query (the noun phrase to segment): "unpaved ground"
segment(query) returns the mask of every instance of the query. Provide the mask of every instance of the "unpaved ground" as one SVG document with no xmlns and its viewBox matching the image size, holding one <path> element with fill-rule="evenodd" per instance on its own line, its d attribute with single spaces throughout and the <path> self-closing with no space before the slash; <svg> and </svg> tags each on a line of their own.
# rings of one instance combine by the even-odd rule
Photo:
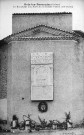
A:
<svg viewBox="0 0 84 135">
<path fill-rule="evenodd" d="M 80 128 L 82 129 L 71 129 L 66 131 L 66 130 L 59 131 L 57 130 L 49 131 L 51 130 L 43 131 L 34 131 L 31 133 L 26 132 L 28 131 L 17 131 L 13 133 L 0 133 L 0 135 L 84 135 L 84 128 Z"/>
</svg>

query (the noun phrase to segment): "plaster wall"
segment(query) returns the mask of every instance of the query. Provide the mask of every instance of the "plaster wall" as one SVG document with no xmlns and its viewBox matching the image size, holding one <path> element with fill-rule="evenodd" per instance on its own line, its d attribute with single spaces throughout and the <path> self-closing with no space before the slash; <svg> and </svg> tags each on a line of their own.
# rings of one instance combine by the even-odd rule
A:
<svg viewBox="0 0 84 135">
<path fill-rule="evenodd" d="M 0 119 L 5 120 L 7 120 L 7 98 L 3 99 L 1 99 L 0 102 Z"/>
<path fill-rule="evenodd" d="M 58 14 L 60 13 L 49 14 L 45 15 L 47 14 L 43 15 L 45 14 L 40 14 L 36 13 L 38 14 L 14 14 L 12 17 L 12 33 L 16 33 L 22 31 L 36 26 L 39 25 L 43 24 L 49 26 L 60 29 L 68 31 L 72 31 L 72 14 L 70 13 L 71 14 L 64 13 L 64 14 L 62 13 Z"/>
<path fill-rule="evenodd" d="M 84 89 L 83 82 L 84 84 L 83 67 L 84 60 L 83 55 L 83 44 L 77 43 L 76 41 L 64 40 L 56 41 L 58 40 L 31 40 L 27 41 L 12 41 L 12 42 L 9 47 L 9 54 L 8 59 L 9 57 L 8 64 L 8 84 L 7 97 L 8 111 L 7 109 L 8 116 L 8 120 L 10 121 L 12 117 L 13 114 L 16 114 L 19 119 L 19 121 L 23 120 L 21 116 L 31 114 L 32 119 L 38 121 L 38 114 L 41 118 L 45 118 L 47 120 L 53 119 L 57 119 L 63 121 L 65 117 L 64 113 L 70 111 L 73 122 L 77 122 L 83 119 L 84 117 Z M 52 101 L 47 101 L 48 106 L 48 110 L 46 113 L 42 113 L 38 111 L 38 101 L 36 102 L 31 101 L 31 56 L 30 58 L 32 52 L 53 52 L 54 56 L 53 58 L 54 60 L 53 64 L 54 68 L 53 67 L 54 77 L 53 81 L 54 80 L 53 84 L 54 90 L 53 88 L 54 94 L 54 100 Z"/>
</svg>

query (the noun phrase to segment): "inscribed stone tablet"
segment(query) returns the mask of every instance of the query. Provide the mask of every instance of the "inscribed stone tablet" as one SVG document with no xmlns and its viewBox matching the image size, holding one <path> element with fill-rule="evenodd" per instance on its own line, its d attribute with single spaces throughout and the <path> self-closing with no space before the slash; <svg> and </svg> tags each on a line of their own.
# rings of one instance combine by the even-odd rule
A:
<svg viewBox="0 0 84 135">
<path fill-rule="evenodd" d="M 31 56 L 31 100 L 53 100 L 53 53 L 51 52 L 39 52 L 37 53 L 32 53 Z"/>
<path fill-rule="evenodd" d="M 36 53 L 31 53 L 31 64 L 48 64 L 53 63 L 53 53 L 51 52 L 38 52 Z"/>
</svg>

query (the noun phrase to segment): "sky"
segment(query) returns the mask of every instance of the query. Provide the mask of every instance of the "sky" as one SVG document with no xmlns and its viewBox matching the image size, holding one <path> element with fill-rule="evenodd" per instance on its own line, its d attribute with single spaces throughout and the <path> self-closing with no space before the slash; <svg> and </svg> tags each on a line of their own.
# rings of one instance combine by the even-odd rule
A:
<svg viewBox="0 0 84 135">
<path fill-rule="evenodd" d="M 7 36 L 12 34 L 12 14 L 15 13 L 31 13 L 36 12 L 34 13 L 39 12 L 72 12 L 72 29 L 75 30 L 80 30 L 84 32 L 84 10 L 83 12 L 84 4 L 84 0 L 0 0 L 0 40 L 6 37 Z M 45 7 L 40 6 L 39 8 L 39 6 L 33 7 L 32 3 L 33 4 L 37 5 L 37 4 L 37 3 L 42 4 L 51 4 L 51 7 L 47 7 L 43 6 Z M 27 6 L 30 4 L 32 6 Z M 25 6 L 26 4 L 26 8 Z"/>
</svg>

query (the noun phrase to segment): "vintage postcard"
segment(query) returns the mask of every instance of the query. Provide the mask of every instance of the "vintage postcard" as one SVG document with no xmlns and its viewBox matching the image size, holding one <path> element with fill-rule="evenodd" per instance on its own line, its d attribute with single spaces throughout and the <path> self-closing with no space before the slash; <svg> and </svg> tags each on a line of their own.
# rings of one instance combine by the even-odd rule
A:
<svg viewBox="0 0 84 135">
<path fill-rule="evenodd" d="M 53 135 L 84 135 L 84 15 L 83 11 L 84 1 L 82 0 L 42 0 L 44 1 L 38 0 L 1 0 L 0 3 L 0 134 L 4 134 L 11 135 L 14 133 L 18 135 L 30 134 Z"/>
</svg>

